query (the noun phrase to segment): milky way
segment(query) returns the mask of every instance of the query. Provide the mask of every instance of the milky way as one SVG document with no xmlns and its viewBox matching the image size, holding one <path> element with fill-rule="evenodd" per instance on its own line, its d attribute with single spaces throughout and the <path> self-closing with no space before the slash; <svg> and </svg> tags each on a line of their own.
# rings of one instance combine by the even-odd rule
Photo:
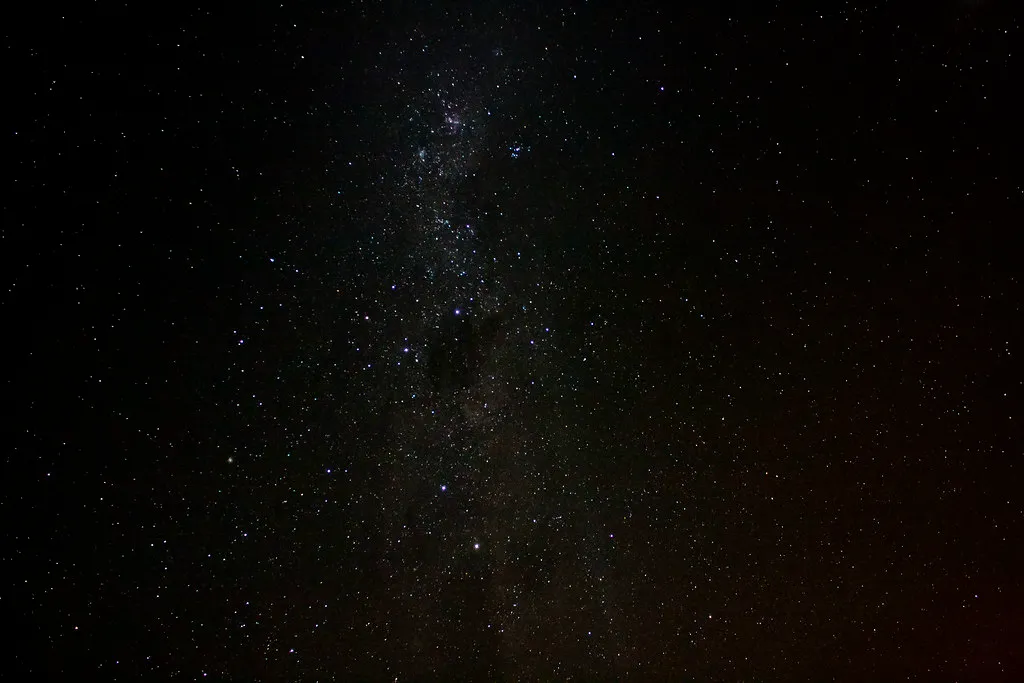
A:
<svg viewBox="0 0 1024 683">
<path fill-rule="evenodd" d="M 1024 504 L 1019 155 L 1020 21 L 1008 3 L 759 4 L 754 12 L 714 3 L 462 2 L 254 4 L 243 13 L 177 5 L 32 4 L 4 44 L 11 64 L 0 268 L 5 357 L 3 604 L 16 631 L 4 669 L 19 680 L 702 681 L 1024 680 Z"/>
<path fill-rule="evenodd" d="M 528 424 L 531 401 L 545 379 L 555 343 L 551 307 L 544 299 L 544 283 L 531 254 L 511 250 L 521 228 L 502 206 L 522 190 L 507 178 L 514 177 L 513 164 L 530 164 L 519 143 L 496 130 L 514 85 L 514 69 L 494 52 L 461 60 L 485 59 L 488 68 L 470 76 L 458 67 L 440 66 L 421 91 L 395 93 L 394 173 L 382 191 L 387 228 L 371 237 L 381 244 L 382 291 L 364 319 L 368 326 L 367 367 L 386 374 L 391 401 L 382 407 L 388 427 L 379 456 L 387 471 L 384 498 L 403 501 L 377 529 L 396 544 L 386 553 L 393 600 L 427 606 L 428 618 L 450 623 L 464 618 L 465 591 L 480 608 L 472 617 L 474 638 L 497 638 L 511 657 L 524 637 L 523 625 L 539 618 L 541 604 L 523 594 L 528 582 L 533 593 L 552 582 L 552 562 L 569 547 L 554 547 L 544 538 L 561 524 L 557 491 L 550 491 L 553 436 Z M 397 570 L 414 566 L 412 575 Z"/>
</svg>

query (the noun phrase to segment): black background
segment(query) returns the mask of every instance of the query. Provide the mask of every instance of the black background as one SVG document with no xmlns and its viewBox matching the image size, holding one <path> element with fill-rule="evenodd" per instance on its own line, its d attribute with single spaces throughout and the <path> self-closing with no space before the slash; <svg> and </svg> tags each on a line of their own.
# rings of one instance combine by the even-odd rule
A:
<svg viewBox="0 0 1024 683">
<path fill-rule="evenodd" d="M 764 5 L 754 11 L 727 3 L 393 4 L 194 10 L 170 4 L 33 10 L 4 28 L 8 79 L 2 241 L 6 340 L 3 601 L 10 627 L 7 670 L 44 677 L 401 680 L 1016 680 L 1024 674 L 1021 429 L 1019 21 L 1008 3 Z"/>
</svg>

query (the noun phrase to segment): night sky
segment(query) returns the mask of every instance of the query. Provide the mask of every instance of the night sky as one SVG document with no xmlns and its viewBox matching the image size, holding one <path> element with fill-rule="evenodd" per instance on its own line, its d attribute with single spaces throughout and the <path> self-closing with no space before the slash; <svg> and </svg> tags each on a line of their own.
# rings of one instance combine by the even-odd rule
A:
<svg viewBox="0 0 1024 683">
<path fill-rule="evenodd" d="M 390 2 L 198 10 L 178 3 L 87 4 L 67 13 L 41 2 L 4 26 L 6 129 L 2 238 L 4 360 L 2 605 L 8 629 L 5 673 L 81 680 L 849 680 L 1024 681 L 1024 501 L 1022 343 L 1021 23 L 1010 4 L 972 0 L 925 3 L 760 3 L 756 12 L 726 3 L 637 2 Z"/>
</svg>

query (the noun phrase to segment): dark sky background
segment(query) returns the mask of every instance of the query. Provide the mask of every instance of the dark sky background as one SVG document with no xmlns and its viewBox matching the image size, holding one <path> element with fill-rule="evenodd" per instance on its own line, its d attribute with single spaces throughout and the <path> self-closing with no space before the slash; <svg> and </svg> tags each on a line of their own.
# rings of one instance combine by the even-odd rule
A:
<svg viewBox="0 0 1024 683">
<path fill-rule="evenodd" d="M 755 12 L 726 3 L 408 3 L 195 10 L 178 3 L 88 4 L 66 12 L 43 5 L 4 27 L 7 178 L 0 245 L 6 360 L 2 572 L 8 672 L 41 678 L 223 680 L 1024 680 L 1024 496 L 1021 303 L 1021 25 L 1009 2 L 759 4 Z"/>
</svg>

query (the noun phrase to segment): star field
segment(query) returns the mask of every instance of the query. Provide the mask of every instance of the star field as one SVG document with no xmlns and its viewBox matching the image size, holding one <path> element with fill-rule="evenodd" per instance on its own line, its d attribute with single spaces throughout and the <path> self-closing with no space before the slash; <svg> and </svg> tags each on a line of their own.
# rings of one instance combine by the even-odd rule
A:
<svg viewBox="0 0 1024 683">
<path fill-rule="evenodd" d="M 1024 471 L 1021 464 L 1020 132 L 1014 116 L 1021 20 L 999 2 L 946 2 L 915 9 L 884 5 L 766 6 L 750 11 L 704 4 L 361 3 L 226 11 L 178 8 L 42 8 L 4 41 L 12 68 L 2 243 L 7 340 L 4 589 L 0 598 L 15 629 L 7 668 L 27 678 L 275 680 L 932 680 L 1011 681 L 1024 677 Z"/>
</svg>

